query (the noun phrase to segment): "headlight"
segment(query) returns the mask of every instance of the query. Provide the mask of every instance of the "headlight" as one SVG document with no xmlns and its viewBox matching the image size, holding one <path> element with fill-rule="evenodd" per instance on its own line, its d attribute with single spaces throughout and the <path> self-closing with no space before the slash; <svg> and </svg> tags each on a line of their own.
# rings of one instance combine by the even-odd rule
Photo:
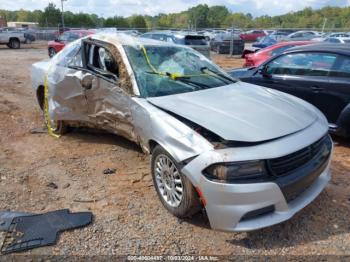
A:
<svg viewBox="0 0 350 262">
<path fill-rule="evenodd" d="M 203 175 L 212 180 L 216 180 L 224 182 L 236 182 L 240 180 L 246 180 L 263 178 L 266 174 L 264 162 L 262 161 L 250 161 L 246 162 L 243 162 L 216 164 L 210 166 L 203 170 Z"/>
</svg>

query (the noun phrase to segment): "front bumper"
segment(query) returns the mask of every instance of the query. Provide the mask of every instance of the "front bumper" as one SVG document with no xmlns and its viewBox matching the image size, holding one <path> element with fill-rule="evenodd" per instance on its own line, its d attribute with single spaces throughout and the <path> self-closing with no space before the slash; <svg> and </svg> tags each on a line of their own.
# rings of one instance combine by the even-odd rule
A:
<svg viewBox="0 0 350 262">
<path fill-rule="evenodd" d="M 270 226 L 287 220 L 314 200 L 320 194 L 327 184 L 330 179 L 330 158 L 317 170 L 317 174 L 306 172 L 303 190 L 294 197 L 289 198 L 285 195 L 288 190 L 275 181 L 269 182 L 238 184 L 221 183 L 209 180 L 202 175 L 202 170 L 214 163 L 218 163 L 266 159 L 272 159 L 288 155 L 312 144 L 324 137 L 327 132 L 327 126 L 322 123 L 317 122 L 308 128 L 290 136 L 253 146 L 237 148 L 231 148 L 211 151 L 201 154 L 183 167 L 182 172 L 190 179 L 194 186 L 198 187 L 201 191 L 206 201 L 206 210 L 210 224 L 213 229 L 224 231 L 250 231 Z M 251 216 L 255 211 L 270 209 L 272 206 L 272 211 L 267 213 Z"/>
<path fill-rule="evenodd" d="M 201 183 L 201 188 L 206 200 L 206 211 L 212 228 L 217 230 L 226 231 L 250 231 L 266 227 L 280 223 L 289 219 L 315 199 L 320 194 L 327 184 L 330 179 L 329 163 L 327 167 L 320 175 L 312 184 L 312 185 L 296 198 L 288 203 L 287 202 L 280 188 L 277 184 L 272 182 L 266 183 L 242 184 L 228 184 L 216 183 L 208 180 Z M 244 216 L 250 212 L 269 207 L 274 206 L 274 211 L 266 214 L 247 219 L 241 220 Z"/>
</svg>

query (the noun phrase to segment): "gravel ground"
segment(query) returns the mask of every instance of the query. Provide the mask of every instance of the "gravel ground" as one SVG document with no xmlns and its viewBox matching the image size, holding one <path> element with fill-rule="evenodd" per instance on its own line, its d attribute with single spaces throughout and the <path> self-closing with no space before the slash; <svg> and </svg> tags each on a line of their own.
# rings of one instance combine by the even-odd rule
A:
<svg viewBox="0 0 350 262">
<path fill-rule="evenodd" d="M 331 182 L 320 196 L 311 204 L 287 222 L 265 229 L 247 233 L 226 233 L 210 230 L 207 219 L 204 213 L 199 214 L 191 219 L 179 220 L 168 213 L 161 205 L 153 188 L 149 168 L 149 157 L 143 154 L 136 145 L 118 136 L 78 130 L 56 139 L 44 134 L 31 134 L 30 129 L 42 127 L 43 123 L 30 83 L 30 64 L 48 57 L 44 44 L 25 45 L 22 50 L 12 50 L 0 46 L 0 210 L 26 211 L 38 213 L 66 208 L 76 211 L 92 211 L 94 215 L 94 223 L 88 227 L 63 233 L 57 245 L 50 247 L 45 247 L 22 253 L 26 255 L 95 255 L 132 254 L 155 255 L 167 254 L 180 255 L 196 254 L 209 255 L 350 255 L 350 184 L 349 180 L 350 166 L 350 143 L 337 139 L 332 165 L 333 177 Z M 225 56 L 214 56 L 216 62 L 226 68 L 242 66 L 242 60 Z M 105 168 L 116 168 L 116 174 L 107 175 L 102 174 Z M 48 186 L 51 182 L 57 185 L 56 189 Z"/>
</svg>

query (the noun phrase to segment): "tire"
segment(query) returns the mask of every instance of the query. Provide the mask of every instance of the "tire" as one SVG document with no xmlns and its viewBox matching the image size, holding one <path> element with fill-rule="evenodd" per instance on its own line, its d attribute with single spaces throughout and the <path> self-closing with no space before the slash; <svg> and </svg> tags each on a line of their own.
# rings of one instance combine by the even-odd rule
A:
<svg viewBox="0 0 350 262">
<path fill-rule="evenodd" d="M 51 59 L 56 53 L 57 53 L 55 49 L 51 47 L 48 49 L 48 54 Z"/>
<path fill-rule="evenodd" d="M 60 121 L 50 120 L 52 130 L 54 134 L 61 135 L 66 134 L 68 131 L 68 126 L 63 122 L 65 121 L 58 120 Z"/>
<path fill-rule="evenodd" d="M 62 135 L 68 132 L 69 130 L 69 126 L 65 124 L 65 122 L 61 120 L 57 121 L 53 120 L 50 120 L 50 125 L 54 134 L 61 135 Z M 39 106 L 43 113 L 44 113 L 44 98 L 45 100 L 44 93 L 44 86 L 43 88 L 42 86 L 38 88 L 37 93 L 37 98 Z M 46 126 L 48 126 L 47 123 L 45 116 L 44 115 L 44 120 L 46 124 Z"/>
<path fill-rule="evenodd" d="M 180 169 L 179 164 L 171 157 L 172 156 L 159 145 L 155 147 L 152 153 L 151 168 L 153 183 L 159 198 L 163 205 L 170 213 L 179 218 L 183 218 L 190 217 L 200 211 L 202 207 L 198 194 L 188 178 L 180 173 Z M 183 192 L 179 192 L 181 188 Z M 181 198 L 177 196 L 181 194 Z M 173 194 L 170 192 L 177 192 Z"/>
<path fill-rule="evenodd" d="M 9 44 L 10 48 L 15 49 L 20 49 L 20 41 L 17 39 L 11 38 Z"/>
</svg>

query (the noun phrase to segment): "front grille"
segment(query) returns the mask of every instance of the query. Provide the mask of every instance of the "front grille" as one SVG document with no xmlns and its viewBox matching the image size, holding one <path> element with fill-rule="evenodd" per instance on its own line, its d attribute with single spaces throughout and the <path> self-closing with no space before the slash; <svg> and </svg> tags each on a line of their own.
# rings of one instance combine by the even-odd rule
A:
<svg viewBox="0 0 350 262">
<path fill-rule="evenodd" d="M 267 164 L 271 174 L 275 177 L 275 181 L 279 186 L 285 197 L 287 202 L 293 201 L 295 199 L 308 189 L 314 182 L 320 176 L 327 166 L 331 154 L 332 142 L 330 136 L 327 135 L 321 139 L 306 148 L 305 148 L 287 156 L 275 159 L 269 160 Z"/>
<path fill-rule="evenodd" d="M 329 144 L 331 144 L 330 137 L 327 135 L 309 146 L 291 154 L 278 158 L 267 160 L 267 168 L 271 175 L 278 177 L 290 174 L 290 173 L 303 166 L 309 162 L 314 158 L 325 150 L 325 148 L 329 148 Z"/>
</svg>

